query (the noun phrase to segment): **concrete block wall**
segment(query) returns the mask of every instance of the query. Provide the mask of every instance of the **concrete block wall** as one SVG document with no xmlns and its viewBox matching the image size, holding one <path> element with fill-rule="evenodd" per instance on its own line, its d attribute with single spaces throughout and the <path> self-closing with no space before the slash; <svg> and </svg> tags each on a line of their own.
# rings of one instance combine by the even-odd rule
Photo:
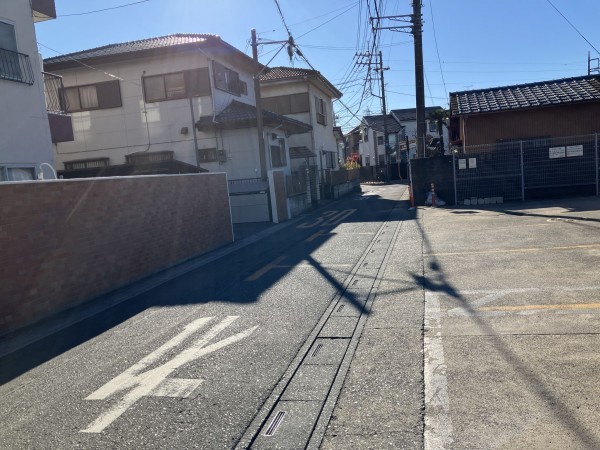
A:
<svg viewBox="0 0 600 450">
<path fill-rule="evenodd" d="M 6 332 L 150 274 L 233 241 L 226 174 L 192 174 L 48 181 L 0 184 L 0 334 Z"/>
<path fill-rule="evenodd" d="M 438 156 L 438 157 L 414 159 L 410 159 L 412 181 L 413 193 L 416 206 L 423 206 L 430 190 L 432 181 L 435 185 L 435 190 L 438 197 L 444 200 L 449 205 L 455 205 L 454 191 L 453 164 L 452 156 Z"/>
</svg>

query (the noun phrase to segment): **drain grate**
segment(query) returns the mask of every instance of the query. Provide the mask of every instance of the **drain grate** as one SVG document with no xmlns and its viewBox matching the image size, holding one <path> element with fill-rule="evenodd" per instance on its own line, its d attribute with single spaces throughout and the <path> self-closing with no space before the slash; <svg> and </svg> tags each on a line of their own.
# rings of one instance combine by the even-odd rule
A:
<svg viewBox="0 0 600 450">
<path fill-rule="evenodd" d="M 337 312 L 340 312 L 344 309 L 345 305 L 346 304 L 341 304 L 337 310 Z"/>
<path fill-rule="evenodd" d="M 273 419 L 271 423 L 263 435 L 268 437 L 273 436 L 282 422 L 284 417 L 286 413 L 285 411 L 279 411 Z"/>
<path fill-rule="evenodd" d="M 317 357 L 321 350 L 322 350 L 323 346 L 323 344 L 318 344 L 312 354 L 312 357 Z"/>
</svg>

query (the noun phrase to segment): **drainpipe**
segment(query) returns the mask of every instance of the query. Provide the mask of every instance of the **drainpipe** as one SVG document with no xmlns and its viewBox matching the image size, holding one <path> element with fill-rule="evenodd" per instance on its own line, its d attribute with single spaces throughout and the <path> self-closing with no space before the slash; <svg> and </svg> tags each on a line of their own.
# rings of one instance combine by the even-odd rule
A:
<svg viewBox="0 0 600 450">
<path fill-rule="evenodd" d="M 196 123 L 192 96 L 190 94 L 189 98 L 190 110 L 192 122 L 192 126 L 194 146 L 194 150 L 196 162 L 197 167 L 200 167 L 199 153 L 198 148 L 198 142 L 196 128 Z"/>
<path fill-rule="evenodd" d="M 462 133 L 463 150 L 463 154 L 466 154 L 466 120 L 467 116 L 466 115 L 461 118 Z"/>
</svg>

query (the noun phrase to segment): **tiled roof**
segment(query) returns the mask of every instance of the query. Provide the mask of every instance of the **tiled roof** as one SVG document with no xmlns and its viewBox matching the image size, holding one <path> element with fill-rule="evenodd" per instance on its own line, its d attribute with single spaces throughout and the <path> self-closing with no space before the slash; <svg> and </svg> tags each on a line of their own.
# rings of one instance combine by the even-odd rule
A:
<svg viewBox="0 0 600 450">
<path fill-rule="evenodd" d="M 255 106 L 233 100 L 224 110 L 215 117 L 215 122 L 222 125 L 239 126 L 249 125 L 256 126 L 257 115 L 256 114 L 257 110 Z M 281 124 L 292 133 L 301 133 L 310 131 L 312 128 L 309 124 L 263 109 L 263 119 L 264 123 Z M 201 117 L 199 121 L 200 125 L 212 123 L 212 117 Z"/>
<path fill-rule="evenodd" d="M 600 100 L 600 76 L 585 76 L 583 77 L 571 78 L 539 82 L 519 85 L 450 93 L 450 103 L 451 115 L 469 114 L 519 109 Z"/>
<path fill-rule="evenodd" d="M 342 97 L 342 93 L 318 71 L 310 69 L 286 67 L 280 67 L 266 68 L 259 76 L 260 82 L 266 82 L 288 80 L 301 80 L 307 78 L 313 78 L 318 80 L 322 83 L 338 98 Z"/>
<path fill-rule="evenodd" d="M 364 120 L 369 127 L 377 131 L 384 132 L 384 126 L 383 115 L 372 115 L 370 116 L 364 116 Z M 395 120 L 395 119 L 390 113 L 385 117 L 387 118 L 386 122 L 388 134 L 391 133 L 398 133 L 402 131 L 403 126 Z"/>
<path fill-rule="evenodd" d="M 44 60 L 44 64 L 54 64 L 68 62 L 75 60 L 84 60 L 94 58 L 112 56 L 132 53 L 162 48 L 182 46 L 197 43 L 213 42 L 224 43 L 219 36 L 210 34 L 175 34 L 173 35 L 163 36 L 122 43 L 113 44 L 59 56 L 48 58 Z"/>
<path fill-rule="evenodd" d="M 405 109 L 395 109 L 390 112 L 395 118 L 401 122 L 407 122 L 416 121 L 416 108 L 409 108 Z M 425 116 L 428 117 L 432 112 L 443 108 L 440 106 L 433 106 L 431 107 L 425 107 Z"/>
</svg>

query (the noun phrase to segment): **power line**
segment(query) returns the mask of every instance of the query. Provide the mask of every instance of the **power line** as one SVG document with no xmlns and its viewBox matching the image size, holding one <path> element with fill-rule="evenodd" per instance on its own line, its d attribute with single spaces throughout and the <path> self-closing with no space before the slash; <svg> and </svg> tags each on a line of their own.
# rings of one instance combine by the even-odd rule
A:
<svg viewBox="0 0 600 450">
<path fill-rule="evenodd" d="M 283 14 L 280 6 L 278 0 L 274 0 L 275 3 L 285 28 L 288 34 L 288 36 L 291 36 L 291 33 L 288 27 Z"/>
<path fill-rule="evenodd" d="M 138 4 L 149 2 L 151 0 L 140 0 L 138 1 L 121 5 L 102 9 L 98 10 L 91 11 L 79 13 L 63 14 L 57 16 L 57 17 L 61 17 L 78 16 L 92 14 L 111 10 L 118 9 Z"/>
<path fill-rule="evenodd" d="M 579 31 L 567 18 L 550 0 L 546 0 L 567 22 L 596 52 L 600 55 L 600 51 Z"/>
<path fill-rule="evenodd" d="M 445 84 L 445 80 L 442 66 L 441 61 L 438 44 L 437 40 L 436 31 L 432 6 L 433 1 L 430 1 L 429 4 L 431 15 L 433 32 L 436 49 L 440 71 L 440 72 L 444 86 L 444 91 L 445 89 L 446 96 L 448 96 L 448 92 Z"/>
<path fill-rule="evenodd" d="M 349 7 L 346 4 L 345 6 L 338 8 L 335 9 L 323 14 L 304 20 L 290 24 L 289 27 L 292 28 L 296 26 L 304 23 L 313 21 L 322 17 L 324 17 L 339 11 L 344 10 Z M 259 35 L 278 31 L 280 29 L 273 29 L 273 30 L 258 32 L 257 34 Z M 360 4 L 360 0 L 356 2 L 356 6 Z"/>
<path fill-rule="evenodd" d="M 65 54 L 58 51 L 45 45 L 38 41 L 37 44 L 43 47 L 56 53 L 61 56 L 65 57 L 89 69 L 93 70 L 98 71 L 110 77 L 118 80 L 125 81 L 123 78 L 89 65 L 77 59 Z"/>
<path fill-rule="evenodd" d="M 335 16 L 321 24 L 315 27 L 310 30 L 299 36 L 298 37 L 297 39 L 299 39 L 314 31 L 332 21 L 346 13 L 353 9 L 358 5 L 355 3 L 347 9 Z"/>
</svg>

